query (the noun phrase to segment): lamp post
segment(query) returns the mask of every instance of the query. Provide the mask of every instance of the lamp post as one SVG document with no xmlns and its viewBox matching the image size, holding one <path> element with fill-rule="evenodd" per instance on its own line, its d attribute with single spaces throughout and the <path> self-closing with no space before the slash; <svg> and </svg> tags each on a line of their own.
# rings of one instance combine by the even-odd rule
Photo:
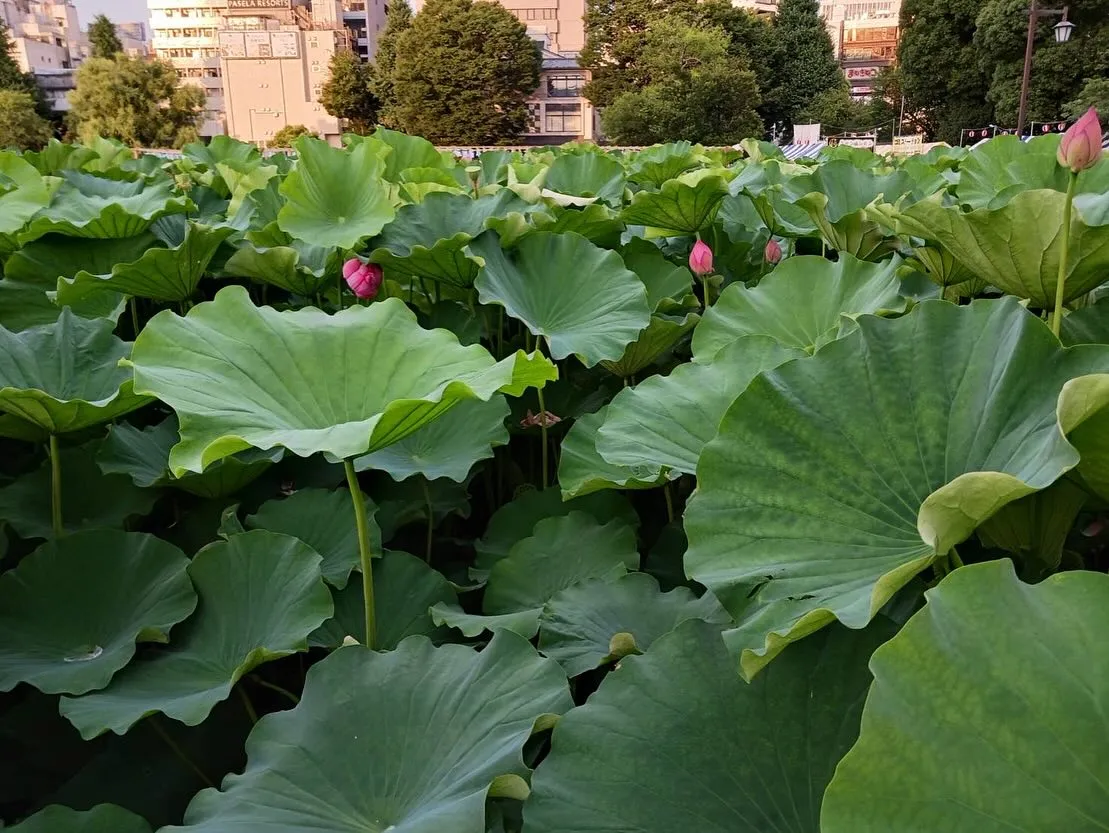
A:
<svg viewBox="0 0 1109 833">
<path fill-rule="evenodd" d="M 1061 21 L 1053 27 L 1056 42 L 1063 43 L 1068 42 L 1075 25 L 1067 20 L 1069 6 L 1059 10 L 1038 9 L 1037 0 L 1031 0 L 1029 10 L 1028 26 L 1017 125 L 1017 137 L 1022 135 L 1026 117 L 1031 67 L 1037 23 L 1041 17 L 1061 16 Z"/>
</svg>

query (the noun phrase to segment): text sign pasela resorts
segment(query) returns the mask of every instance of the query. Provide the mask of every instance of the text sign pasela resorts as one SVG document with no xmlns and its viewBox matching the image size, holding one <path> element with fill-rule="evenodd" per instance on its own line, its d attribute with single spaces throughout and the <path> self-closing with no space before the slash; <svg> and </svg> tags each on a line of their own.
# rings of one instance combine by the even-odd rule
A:
<svg viewBox="0 0 1109 833">
<path fill-rule="evenodd" d="M 291 0 L 226 0 L 228 10 L 250 10 L 273 9 L 287 9 L 291 8 Z"/>
</svg>

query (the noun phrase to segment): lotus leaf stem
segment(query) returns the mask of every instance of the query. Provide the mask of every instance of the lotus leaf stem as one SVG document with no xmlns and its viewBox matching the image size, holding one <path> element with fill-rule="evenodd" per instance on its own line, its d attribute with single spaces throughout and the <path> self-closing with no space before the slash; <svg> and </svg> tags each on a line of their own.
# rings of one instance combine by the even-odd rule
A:
<svg viewBox="0 0 1109 833">
<path fill-rule="evenodd" d="M 432 549 L 434 524 L 433 519 L 433 511 L 432 502 L 427 479 L 421 476 L 420 480 L 427 509 L 427 526 L 426 533 L 425 562 L 430 564 Z"/>
<path fill-rule="evenodd" d="M 259 676 L 251 674 L 250 679 L 261 687 L 269 689 L 283 696 L 295 705 L 299 704 L 300 698 L 295 694 L 282 687 L 270 682 Z"/>
<path fill-rule="evenodd" d="M 373 650 L 376 646 L 376 627 L 375 604 L 369 530 L 364 501 L 352 460 L 348 458 L 344 460 L 344 469 L 354 508 L 363 585 L 365 621 L 365 645 Z"/>
<path fill-rule="evenodd" d="M 237 691 L 252 725 L 258 723 L 258 715 L 243 685 L 240 684 L 235 686 L 236 691 Z"/>
<path fill-rule="evenodd" d="M 53 530 L 55 538 L 60 538 L 64 532 L 62 516 L 62 496 L 61 467 L 58 446 L 57 435 L 52 433 L 49 437 L 49 455 L 51 463 L 52 501 L 52 518 Z"/>
<path fill-rule="evenodd" d="M 162 739 L 175 755 L 189 770 L 193 772 L 206 787 L 214 788 L 215 784 L 189 757 L 158 722 L 158 716 L 154 713 L 146 722 L 157 735 Z"/>
<path fill-rule="evenodd" d="M 139 321 L 137 307 L 137 302 L 135 296 L 131 296 L 128 303 L 130 311 L 130 315 L 134 333 L 134 337 L 137 337 L 140 331 Z"/>
<path fill-rule="evenodd" d="M 670 483 L 666 482 L 663 487 L 667 511 L 668 523 L 673 523 L 675 519 L 674 507 L 670 487 Z"/>
<path fill-rule="evenodd" d="M 546 411 L 544 396 L 542 387 L 538 387 L 537 391 L 539 406 L 539 421 L 541 434 L 542 450 L 542 488 L 544 489 L 548 486 L 549 470 L 547 442 L 548 442 Z"/>
<path fill-rule="evenodd" d="M 1075 193 L 1078 174 L 1072 171 L 1069 178 L 1063 212 L 1063 223 L 1061 243 L 1061 248 L 1057 278 L 1054 312 L 1051 323 L 1052 331 L 1057 338 L 1060 334 L 1067 271 L 1073 202 Z"/>
</svg>

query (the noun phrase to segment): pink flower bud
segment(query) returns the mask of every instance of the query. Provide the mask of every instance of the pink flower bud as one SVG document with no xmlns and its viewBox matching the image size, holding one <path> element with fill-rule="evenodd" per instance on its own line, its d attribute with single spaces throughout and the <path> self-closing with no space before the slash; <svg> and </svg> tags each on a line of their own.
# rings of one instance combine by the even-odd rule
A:
<svg viewBox="0 0 1109 833">
<path fill-rule="evenodd" d="M 343 265 L 343 275 L 349 287 L 358 298 L 365 299 L 371 299 L 377 295 L 383 280 L 383 270 L 379 264 L 363 263 L 357 259 L 350 259 Z"/>
<path fill-rule="evenodd" d="M 1065 132 L 1058 147 L 1057 155 L 1058 163 L 1076 173 L 1089 168 L 1099 161 L 1102 153 L 1102 130 L 1096 111 L 1092 106 L 1080 119 Z"/>
<path fill-rule="evenodd" d="M 698 276 L 705 276 L 713 273 L 713 253 L 709 246 L 701 240 L 697 240 L 692 249 L 689 259 L 689 268 Z"/>
<path fill-rule="evenodd" d="M 779 263 L 782 257 L 782 251 L 781 247 L 777 241 L 771 238 L 766 245 L 764 252 L 764 257 L 766 262 L 773 265 Z"/>
</svg>

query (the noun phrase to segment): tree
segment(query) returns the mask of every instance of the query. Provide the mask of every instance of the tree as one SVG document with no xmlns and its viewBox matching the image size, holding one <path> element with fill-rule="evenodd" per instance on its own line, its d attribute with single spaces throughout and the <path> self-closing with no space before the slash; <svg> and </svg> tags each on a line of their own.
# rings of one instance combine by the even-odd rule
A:
<svg viewBox="0 0 1109 833">
<path fill-rule="evenodd" d="M 0 21 L 0 90 L 8 90 L 25 93 L 31 97 L 34 103 L 34 110 L 40 117 L 47 118 L 51 117 L 51 110 L 40 87 L 32 74 L 23 72 L 16 61 L 14 55 L 14 45 L 10 37 L 8 27 Z"/>
<path fill-rule="evenodd" d="M 372 80 L 372 68 L 363 62 L 352 52 L 343 50 L 334 54 L 331 60 L 329 77 L 321 91 L 320 102 L 330 115 L 346 121 L 353 132 L 365 134 L 371 131 L 376 123 L 379 103 L 371 88 Z"/>
<path fill-rule="evenodd" d="M 772 85 L 767 95 L 767 108 L 774 121 L 786 125 L 797 123 L 802 110 L 819 96 L 843 86 L 844 77 L 835 57 L 833 44 L 823 21 L 820 17 L 817 0 L 781 0 L 773 26 L 774 35 L 777 41 Z"/>
<path fill-rule="evenodd" d="M 623 93 L 639 89 L 645 84 L 639 61 L 646 44 L 648 30 L 652 23 L 665 17 L 691 23 L 698 18 L 697 0 L 587 0 L 584 21 L 586 37 L 584 47 L 579 56 L 579 65 L 591 71 L 591 81 L 585 86 L 584 94 L 596 107 L 605 107 L 612 103 Z"/>
<path fill-rule="evenodd" d="M 103 58 L 111 58 L 123 52 L 123 47 L 114 25 L 106 15 L 100 13 L 93 20 L 88 29 L 87 36 L 91 46 L 92 57 Z"/>
<path fill-rule="evenodd" d="M 132 146 L 145 147 L 178 147 L 197 138 L 196 129 L 205 100 L 203 91 L 195 86 L 179 84 L 173 66 L 165 61 L 145 61 L 118 55 L 113 59 L 91 57 L 76 72 L 76 88 L 70 95 L 70 127 L 85 142 L 98 135 L 116 138 Z"/>
<path fill-rule="evenodd" d="M 645 82 L 641 89 L 623 93 L 601 114 L 606 135 L 622 144 L 643 145 L 683 139 L 715 145 L 732 144 L 746 137 L 762 135 L 762 123 L 756 111 L 760 101 L 756 79 L 745 59 L 731 54 L 729 37 L 723 29 L 688 25 L 679 17 L 657 19 L 648 30 L 636 70 Z"/>
<path fill-rule="evenodd" d="M 20 150 L 39 149 L 48 142 L 52 135 L 51 125 L 35 112 L 35 101 L 29 93 L 8 89 L 0 89 L 0 149 L 12 148 Z"/>
<path fill-rule="evenodd" d="M 1065 104 L 1077 97 L 1088 80 L 1109 77 L 1109 0 L 1076 0 L 1068 3 L 1068 19 L 1075 24 L 1070 41 L 1064 44 L 1056 44 L 1051 30 L 1058 18 L 1044 17 L 1038 24 L 1028 98 L 1028 119 L 1038 121 L 1053 121 L 1059 118 Z M 1015 125 L 1017 118 L 1026 39 L 1027 7 L 1022 0 L 985 0 L 977 16 L 974 43 L 981 72 L 988 79 L 987 100 L 994 106 L 995 122 L 1004 125 Z"/>
<path fill-rule="evenodd" d="M 371 74 L 371 88 L 378 101 L 379 107 L 379 121 L 392 127 L 397 126 L 390 116 L 395 103 L 393 93 L 393 76 L 395 68 L 398 38 L 411 27 L 413 18 L 412 11 L 406 0 L 393 0 L 388 7 L 385 26 L 379 36 L 377 49 Z"/>
<path fill-rule="evenodd" d="M 927 134 L 938 140 L 957 142 L 962 128 L 986 126 L 993 121 L 993 109 L 986 100 L 988 77 L 980 62 L 973 42 L 978 14 L 985 0 L 903 0 L 898 58 L 907 113 L 915 114 Z"/>
<path fill-rule="evenodd" d="M 524 27 L 510 12 L 496 3 L 467 0 L 428 0 L 410 28 L 398 38 L 393 83 L 391 117 L 400 129 L 442 144 L 489 144 L 517 137 L 525 130 L 529 116 L 527 101 L 538 85 L 541 62 L 540 53 Z"/>
<path fill-rule="evenodd" d="M 841 85 L 821 92 L 808 102 L 797 114 L 797 123 L 819 123 L 825 127 L 828 133 L 864 130 L 873 125 L 868 106 L 851 98 L 847 83 L 844 79 Z"/>
<path fill-rule="evenodd" d="M 315 138 L 319 138 L 318 133 L 301 124 L 295 124 L 293 125 L 287 125 L 277 131 L 269 141 L 268 146 L 272 148 L 288 148 L 292 147 L 296 140 L 302 136 L 309 136 Z"/>
<path fill-rule="evenodd" d="M 1064 108 L 1064 115 L 1070 119 L 1076 119 L 1085 113 L 1088 108 L 1094 107 L 1103 118 L 1109 115 L 1109 77 L 1091 79 L 1085 84 L 1077 97 L 1066 104 Z"/>
</svg>

